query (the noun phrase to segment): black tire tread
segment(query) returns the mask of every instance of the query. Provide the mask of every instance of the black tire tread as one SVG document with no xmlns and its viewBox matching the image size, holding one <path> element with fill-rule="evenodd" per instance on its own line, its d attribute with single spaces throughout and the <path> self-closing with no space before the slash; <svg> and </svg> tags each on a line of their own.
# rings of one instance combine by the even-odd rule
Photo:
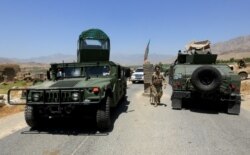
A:
<svg viewBox="0 0 250 155">
<path fill-rule="evenodd" d="M 195 70 L 194 71 L 191 77 L 191 82 L 196 89 L 202 92 L 212 92 L 216 91 L 219 86 L 221 85 L 222 81 L 222 77 L 220 72 L 215 67 L 209 66 L 202 66 L 200 67 L 199 67 Z M 209 71 L 213 73 L 215 75 L 214 80 L 211 84 L 207 86 L 202 84 L 200 81 L 199 76 L 200 73 L 205 71 Z"/>
<path fill-rule="evenodd" d="M 178 99 L 174 98 L 173 100 L 172 98 L 172 109 L 177 110 L 181 110 L 182 108 L 182 99 Z"/>
<path fill-rule="evenodd" d="M 111 99 L 112 98 L 108 97 L 107 96 L 106 101 L 105 103 L 100 103 L 102 104 L 98 107 L 96 117 L 97 126 L 99 130 L 106 130 L 110 128 L 111 126 L 110 111 L 110 107 Z"/>
<path fill-rule="evenodd" d="M 228 114 L 239 115 L 240 113 L 241 98 L 240 96 L 238 97 L 237 97 L 235 101 L 230 101 L 226 104 L 228 104 L 227 111 Z"/>
<path fill-rule="evenodd" d="M 26 105 L 25 108 L 25 114 L 24 112 L 25 116 L 25 120 L 28 125 L 32 128 L 37 127 L 38 125 L 38 120 L 36 116 L 34 107 L 29 105 Z"/>
<path fill-rule="evenodd" d="M 246 80 L 248 76 L 248 74 L 244 72 L 240 72 L 239 75 L 241 78 L 241 80 Z"/>
</svg>

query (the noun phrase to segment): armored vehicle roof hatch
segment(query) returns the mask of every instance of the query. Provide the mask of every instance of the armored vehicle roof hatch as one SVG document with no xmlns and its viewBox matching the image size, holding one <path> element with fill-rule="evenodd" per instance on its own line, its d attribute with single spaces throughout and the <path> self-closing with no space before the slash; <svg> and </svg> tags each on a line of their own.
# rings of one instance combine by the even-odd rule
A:
<svg viewBox="0 0 250 155">
<path fill-rule="evenodd" d="M 78 62 L 84 62 L 103 61 L 109 61 L 110 51 L 110 40 L 106 33 L 99 29 L 88 29 L 90 30 L 83 31 L 80 35 L 78 40 L 77 59 Z"/>
<path fill-rule="evenodd" d="M 206 40 L 207 41 L 193 42 L 191 43 L 186 46 L 186 51 L 183 52 L 185 53 L 181 53 L 179 50 L 177 61 L 177 63 L 184 64 L 214 64 L 216 61 L 217 56 L 216 54 L 212 54 L 210 48 L 210 42 Z"/>
</svg>

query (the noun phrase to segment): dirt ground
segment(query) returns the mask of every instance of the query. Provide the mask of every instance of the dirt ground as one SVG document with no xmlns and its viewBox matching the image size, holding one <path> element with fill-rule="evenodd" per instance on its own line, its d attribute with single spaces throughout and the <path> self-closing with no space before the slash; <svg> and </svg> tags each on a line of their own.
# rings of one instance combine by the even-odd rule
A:
<svg viewBox="0 0 250 155">
<path fill-rule="evenodd" d="M 250 95 L 250 79 L 246 79 L 248 80 L 243 80 L 241 83 L 241 94 L 246 95 Z"/>
<path fill-rule="evenodd" d="M 242 107 L 245 109 L 250 111 L 250 80 L 248 77 L 248 79 L 241 82 L 241 87 L 242 103 Z"/>
<path fill-rule="evenodd" d="M 23 111 L 24 111 L 24 106 L 10 106 L 6 105 L 2 107 L 0 107 L 0 118 L 13 114 Z"/>
</svg>

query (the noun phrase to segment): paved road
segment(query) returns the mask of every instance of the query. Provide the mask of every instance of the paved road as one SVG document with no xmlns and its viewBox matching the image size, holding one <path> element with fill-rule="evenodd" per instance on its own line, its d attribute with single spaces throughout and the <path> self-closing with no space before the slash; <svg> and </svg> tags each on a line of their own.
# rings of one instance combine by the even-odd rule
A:
<svg viewBox="0 0 250 155">
<path fill-rule="evenodd" d="M 39 132 L 35 131 L 30 131 L 30 128 L 26 127 L 0 139 L 0 154 L 14 154 L 21 155 L 34 154 L 53 155 L 62 154 L 69 155 L 96 154 L 113 155 L 122 154 L 126 155 L 131 154 L 205 154 L 250 154 L 250 112 L 242 109 L 241 114 L 238 116 L 225 114 L 222 110 L 209 107 L 189 107 L 180 111 L 172 110 L 169 98 L 170 88 L 167 89 L 162 100 L 163 105 L 155 107 L 149 104 L 149 97 L 142 96 L 143 90 L 143 84 L 134 84 L 129 86 L 127 102 L 120 105 L 117 110 L 113 112 L 113 118 L 114 126 L 110 132 L 106 133 L 98 133 L 93 125 L 89 124 L 86 126 L 77 128 L 55 127 L 44 129 Z M 84 124 L 88 124 L 85 121 L 78 120 Z"/>
</svg>

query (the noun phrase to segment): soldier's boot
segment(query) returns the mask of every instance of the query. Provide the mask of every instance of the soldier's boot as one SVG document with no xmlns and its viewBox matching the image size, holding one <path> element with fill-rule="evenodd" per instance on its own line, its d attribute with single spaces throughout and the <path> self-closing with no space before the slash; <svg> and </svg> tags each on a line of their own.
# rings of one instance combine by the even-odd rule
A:
<svg viewBox="0 0 250 155">
<path fill-rule="evenodd" d="M 156 107 L 158 103 L 158 97 L 156 95 L 154 98 L 154 106 Z"/>
<path fill-rule="evenodd" d="M 160 102 L 160 96 L 161 95 L 157 94 L 156 99 L 157 104 L 161 103 Z"/>
<path fill-rule="evenodd" d="M 155 106 L 158 106 L 159 102 L 159 96 L 157 94 L 155 102 Z"/>
</svg>

